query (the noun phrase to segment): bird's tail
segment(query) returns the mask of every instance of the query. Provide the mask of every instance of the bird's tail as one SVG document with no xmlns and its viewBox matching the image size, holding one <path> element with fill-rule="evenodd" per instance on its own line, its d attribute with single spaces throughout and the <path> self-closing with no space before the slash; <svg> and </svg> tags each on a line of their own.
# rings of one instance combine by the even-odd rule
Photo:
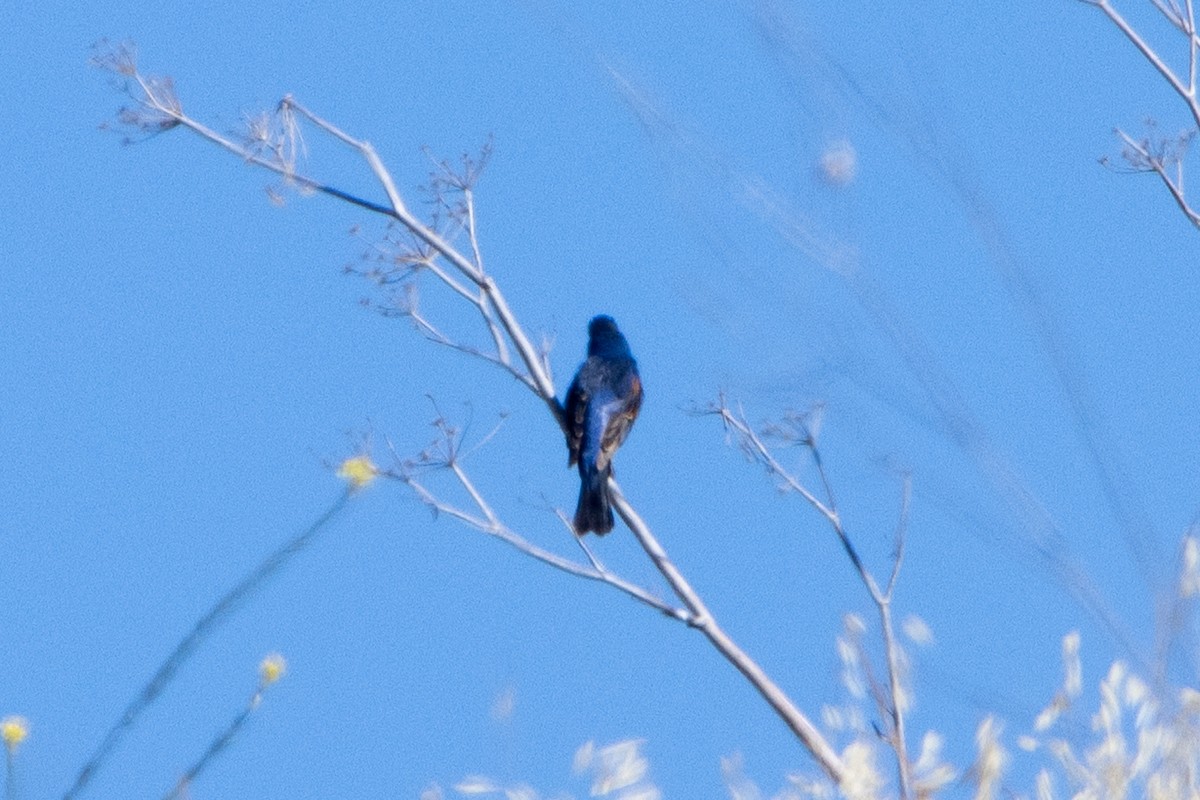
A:
<svg viewBox="0 0 1200 800">
<path fill-rule="evenodd" d="M 574 527 L 577 534 L 582 535 L 591 531 L 603 536 L 614 528 L 614 518 L 611 508 L 607 482 L 609 475 L 609 469 L 600 470 L 593 467 L 581 470 L 581 487 L 577 507 L 574 518 Z"/>
</svg>

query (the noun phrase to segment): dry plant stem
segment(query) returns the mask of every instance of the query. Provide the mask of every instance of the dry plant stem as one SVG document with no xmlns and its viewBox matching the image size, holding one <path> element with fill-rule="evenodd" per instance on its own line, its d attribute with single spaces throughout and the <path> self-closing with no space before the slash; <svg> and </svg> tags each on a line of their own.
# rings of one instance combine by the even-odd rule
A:
<svg viewBox="0 0 1200 800">
<path fill-rule="evenodd" d="M 1165 64 L 1155 51 L 1107 0 L 1080 0 L 1086 4 L 1099 8 L 1140 52 L 1170 85 L 1175 92 L 1186 102 L 1198 128 L 1200 128 L 1200 103 L 1197 99 L 1195 76 L 1196 39 L 1191 0 L 1187 4 L 1187 20 L 1180 20 L 1187 26 L 1190 43 L 1189 83 L 1186 87 L 1171 68 Z M 1174 16 L 1164 12 L 1170 20 Z"/>
<path fill-rule="evenodd" d="M 509 363 L 510 358 L 507 343 L 494 320 L 487 295 L 481 289 L 478 299 L 478 306 L 481 313 L 493 338 L 497 353 L 497 357 L 500 362 Z M 476 229 L 476 220 L 473 189 L 469 186 L 464 186 L 463 191 L 466 215 L 468 239 L 471 245 L 474 263 L 483 269 L 483 260 Z M 537 390 L 536 385 L 530 385 L 531 389 Z"/>
<path fill-rule="evenodd" d="M 561 423 L 563 413 L 556 397 L 552 381 L 542 366 L 536 350 L 526 336 L 493 278 L 484 272 L 481 265 L 474 264 L 438 235 L 410 213 L 401 198 L 390 175 L 369 143 L 355 139 L 311 112 L 288 97 L 283 102 L 319 127 L 360 152 L 387 193 L 391 207 L 386 213 L 435 250 L 462 274 L 478 286 L 487 303 L 480 303 L 479 307 L 486 320 L 490 320 L 488 304 L 495 312 L 500 324 L 517 349 L 534 385 L 535 390 Z M 470 225 L 473 243 L 475 242 L 473 216 Z"/>
<path fill-rule="evenodd" d="M 64 795 L 64 800 L 69 800 L 81 794 L 127 732 L 173 680 L 182 667 L 217 628 L 255 591 L 287 565 L 297 555 L 310 546 L 320 532 L 330 523 L 353 496 L 353 489 L 347 489 L 337 501 L 310 526 L 275 550 L 253 570 L 220 598 L 176 645 L 138 695 L 127 705 L 118 721 L 110 728 L 99 745 L 78 773 L 72 786 Z"/>
<path fill-rule="evenodd" d="M 698 595 L 670 560 L 644 521 L 627 502 L 615 480 L 610 478 L 609 483 L 612 505 L 634 534 L 656 567 L 691 614 L 688 624 L 700 630 L 719 652 L 745 676 L 801 741 L 832 781 L 840 785 L 845 777 L 845 768 L 840 757 L 806 716 L 792 702 L 786 694 L 722 629 Z"/>
<path fill-rule="evenodd" d="M 421 501 L 438 513 L 443 513 L 466 525 L 502 541 L 526 555 L 571 575 L 607 584 L 668 616 L 690 624 L 692 615 L 685 609 L 675 607 L 656 597 L 647 590 L 608 571 L 593 558 L 591 567 L 584 566 L 534 544 L 504 525 L 485 504 L 480 509 L 483 516 L 474 515 L 441 500 L 412 475 L 394 471 L 385 471 L 381 475 L 406 483 Z M 477 505 L 482 499 L 464 471 L 458 467 L 450 467 Z"/>
<path fill-rule="evenodd" d="M 885 703 L 878 690 L 874 693 L 880 711 L 891 723 L 887 738 L 896 754 L 901 799 L 911 798 L 911 766 L 907 755 L 905 718 L 900 706 L 901 695 L 899 649 L 895 635 L 891 612 L 891 604 L 903 557 L 903 547 L 910 492 L 909 481 L 905 480 L 900 519 L 897 528 L 892 568 L 886 590 L 881 590 L 875 578 L 864 565 L 846 531 L 835 505 L 831 488 L 819 451 L 811 436 L 804 443 L 812 456 L 829 502 L 822 502 L 793 475 L 781 465 L 767 446 L 746 420 L 744 412 L 734 413 L 722 399 L 714 408 L 727 428 L 738 436 L 744 449 L 764 466 L 771 473 L 822 515 L 830 525 L 867 590 L 880 616 L 888 674 L 888 696 Z M 873 677 L 870 682 L 877 687 Z"/>
<path fill-rule="evenodd" d="M 910 762 L 907 755 L 905 715 L 900 711 L 900 698 L 903 690 L 900 684 L 900 666 L 898 662 L 899 653 L 892 622 L 891 603 L 903 559 L 905 538 L 911 494 L 911 480 L 906 476 L 904 481 L 900 514 L 895 537 L 893 564 L 886 591 L 877 604 L 879 609 L 888 667 L 891 703 L 881 711 L 890 713 L 892 725 L 892 745 L 897 755 L 898 777 L 901 788 L 901 798 L 912 797 L 911 788 Z"/>
<path fill-rule="evenodd" d="M 1168 174 L 1166 166 L 1162 158 L 1155 156 L 1139 143 L 1119 128 L 1116 132 L 1128 148 L 1134 152 L 1160 179 L 1166 187 L 1179 208 L 1194 226 L 1200 227 L 1200 213 L 1192 209 L 1185 198 L 1182 182 L 1182 164 L 1177 162 L 1175 166 L 1175 178 Z"/>
<path fill-rule="evenodd" d="M 548 366 L 528 339 L 493 278 L 483 271 L 478 255 L 473 203 L 467 194 L 467 225 L 476 259 L 474 263 L 408 211 L 390 175 L 369 143 L 353 138 L 288 97 L 281 102 L 281 109 L 301 116 L 362 155 L 387 194 L 389 206 L 371 202 L 299 174 L 287 164 L 263 158 L 183 114 L 178 107 L 162 101 L 140 75 L 135 76 L 144 93 L 144 105 L 242 158 L 248 163 L 269 170 L 309 190 L 321 192 L 394 219 L 433 250 L 480 290 L 478 300 L 470 299 L 483 316 L 497 341 L 502 340 L 497 325 L 513 344 L 529 376 L 523 376 L 507 360 L 507 350 L 501 345 L 492 361 L 502 364 L 541 399 L 561 427 L 564 423 L 564 411 L 557 398 Z M 830 779 L 840 784 L 846 770 L 838 754 L 802 712 L 748 655 L 719 627 L 698 596 L 670 561 L 644 522 L 635 514 L 611 479 L 616 509 L 634 532 L 642 546 L 687 608 L 674 608 L 638 587 L 596 567 L 588 568 L 533 545 L 500 523 L 460 469 L 454 473 L 480 508 L 483 517 L 472 515 L 440 501 L 412 476 L 399 472 L 386 474 L 407 484 L 431 507 L 499 539 L 538 560 L 576 576 L 607 583 L 651 607 L 701 630 L 708 639 L 753 685 L 796 734 Z"/>
<path fill-rule="evenodd" d="M 845 531 L 838 513 L 835 508 L 822 502 L 780 464 L 766 445 L 745 419 L 744 412 L 735 413 L 721 400 L 713 410 L 721 417 L 725 426 L 739 437 L 749 453 L 765 467 L 769 473 L 782 480 L 788 489 L 797 493 L 826 519 L 835 533 L 856 570 L 873 597 L 880 597 L 880 591 L 873 577 L 865 567 Z M 815 459 L 822 480 L 828 492 L 828 484 L 816 447 L 809 447 Z"/>
<path fill-rule="evenodd" d="M 1189 84 L 1194 94 L 1196 85 L 1198 52 L 1200 52 L 1200 40 L 1197 36 L 1193 4 L 1193 0 L 1186 0 L 1186 18 L 1182 21 L 1186 28 L 1183 32 L 1189 37 Z M 1160 0 L 1155 0 L 1156 5 L 1161 9 Z"/>
<path fill-rule="evenodd" d="M 896 755 L 901 800 L 911 798 L 911 766 L 907 755 L 905 715 L 901 709 L 900 656 L 892 618 L 891 607 L 894 591 L 903 559 L 905 534 L 911 490 L 910 480 L 905 479 L 899 521 L 897 525 L 891 571 L 886 590 L 881 592 L 872 574 L 865 568 L 844 529 L 833 502 L 828 478 L 814 441 L 810 438 L 806 444 L 812 455 L 829 501 L 830 514 L 827 518 L 836 531 L 877 608 L 880 618 L 889 685 L 887 702 L 877 703 L 880 713 L 888 717 L 892 727 L 887 737 Z M 790 484 L 799 484 L 793 475 L 783 472 L 784 479 Z M 775 468 L 779 468 L 778 462 L 771 456 Z M 755 437 L 761 447 L 762 442 Z"/>
<path fill-rule="evenodd" d="M 1169 7 L 1161 0 L 1151 0 L 1155 6 L 1171 24 L 1188 37 L 1188 76 L 1186 85 L 1137 31 L 1107 0 L 1080 0 L 1101 10 L 1185 102 L 1193 118 L 1196 129 L 1200 132 L 1200 97 L 1197 90 L 1197 64 L 1200 41 L 1196 31 L 1193 0 L 1186 0 L 1185 8 L 1181 9 L 1172 1 Z M 1200 229 L 1200 213 L 1191 207 L 1185 196 L 1182 177 L 1182 164 L 1176 163 L 1176 175 L 1173 179 L 1168 173 L 1163 160 L 1152 155 L 1119 128 L 1116 132 L 1132 150 L 1145 160 L 1145 164 L 1161 179 L 1179 208 L 1193 225 Z"/>
<path fill-rule="evenodd" d="M 146 106 L 238 156 L 248 163 L 271 171 L 310 190 L 322 192 L 368 210 L 393 218 L 440 255 L 465 277 L 477 286 L 487 303 L 472 301 L 492 325 L 489 309 L 493 309 L 501 327 L 514 344 L 528 370 L 533 389 L 561 423 L 562 413 L 549 376 L 494 280 L 408 211 L 390 175 L 369 143 L 355 139 L 298 104 L 290 96 L 281 101 L 280 107 L 299 114 L 330 135 L 357 150 L 368 164 L 388 197 L 389 205 L 385 206 L 363 199 L 299 174 L 286 164 L 263 158 L 186 115 L 177 106 L 163 102 L 139 73 L 135 78 L 143 93 L 142 101 Z M 506 354 L 502 349 L 500 359 Z"/>
<path fill-rule="evenodd" d="M 245 708 L 237 715 L 231 723 L 209 746 L 195 764 L 188 768 L 169 792 L 163 796 L 163 800 L 175 800 L 189 797 L 191 787 L 195 780 L 232 741 L 244 726 L 261 701 L 262 693 L 261 688 Z"/>
<path fill-rule="evenodd" d="M 430 341 L 480 359 L 496 365 L 509 372 L 519 381 L 536 393 L 537 388 L 528 376 L 512 368 L 511 363 L 505 360 L 504 356 L 490 354 L 482 351 L 477 348 L 453 340 L 444 334 L 414 309 L 410 309 L 407 314 L 425 337 Z M 495 335 L 499 338 L 498 331 Z"/>
</svg>

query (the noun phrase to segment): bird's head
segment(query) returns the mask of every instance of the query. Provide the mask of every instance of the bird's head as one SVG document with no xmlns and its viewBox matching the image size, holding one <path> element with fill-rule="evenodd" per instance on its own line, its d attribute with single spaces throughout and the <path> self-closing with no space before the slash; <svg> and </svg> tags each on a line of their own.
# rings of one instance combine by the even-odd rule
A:
<svg viewBox="0 0 1200 800">
<path fill-rule="evenodd" d="M 631 357 L 628 345 L 612 317 L 605 315 L 600 315 L 595 317 L 590 321 L 588 329 L 589 336 L 588 355 L 623 356 Z"/>
</svg>

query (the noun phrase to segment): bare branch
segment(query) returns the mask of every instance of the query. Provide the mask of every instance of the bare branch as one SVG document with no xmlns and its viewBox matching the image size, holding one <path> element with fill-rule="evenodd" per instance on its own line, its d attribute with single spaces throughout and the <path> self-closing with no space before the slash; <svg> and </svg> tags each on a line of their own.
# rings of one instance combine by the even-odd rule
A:
<svg viewBox="0 0 1200 800">
<path fill-rule="evenodd" d="M 241 730 L 250 717 L 260 706 L 267 690 L 278 678 L 284 667 L 283 659 L 276 654 L 267 658 L 260 667 L 260 681 L 247 703 L 220 734 L 214 738 L 205 751 L 180 777 L 171 791 L 164 795 L 164 800 L 176 800 L 177 798 L 190 796 L 190 789 L 196 780 L 218 756 L 222 754 Z"/>
<path fill-rule="evenodd" d="M 372 145 L 349 135 L 298 103 L 291 95 L 284 98 L 277 109 L 285 135 L 279 139 L 252 132 L 250 145 L 240 145 L 187 116 L 171 92 L 160 91 L 153 82 L 138 81 L 139 101 L 171 127 L 180 126 L 303 189 L 322 192 L 397 221 L 418 243 L 400 258 L 407 269 L 426 268 L 454 292 L 477 308 L 497 346 L 494 357 L 452 341 L 418 314 L 413 318 L 427 337 L 505 368 L 539 397 L 562 428 L 565 422 L 563 409 L 557 398 L 545 349 L 534 348 L 493 277 L 485 272 L 478 242 L 472 186 L 482 161 L 468 164 L 462 177 L 445 168 L 440 179 L 463 192 L 463 208 L 449 207 L 452 222 L 462 227 L 451 236 L 419 221 L 408 209 Z M 397 461 L 397 468 L 378 473 L 407 484 L 427 506 L 503 541 L 527 555 L 572 575 L 607 583 L 649 606 L 702 631 L 714 646 L 750 681 L 795 733 L 829 777 L 840 784 L 847 773 L 840 757 L 817 729 L 765 672 L 719 627 L 704 603 L 667 557 L 648 527 L 627 503 L 615 482 L 610 480 L 614 506 L 633 531 L 646 552 L 685 607 L 677 608 L 607 571 L 586 547 L 591 566 L 580 564 L 539 547 L 504 526 L 458 462 L 459 444 L 454 431 L 438 420 L 443 437 L 414 462 Z M 389 203 L 383 205 L 351 195 L 298 172 L 294 156 L 301 141 L 296 124 L 300 118 L 359 153 L 381 185 Z M 420 467 L 449 469 L 477 509 L 473 513 L 441 500 L 416 476 Z M 465 228 L 473 255 L 469 258 L 454 247 L 452 239 Z M 131 56 L 121 61 L 118 75 L 139 76 Z M 525 371 L 518 370 L 507 353 L 511 343 Z M 477 295 L 451 277 L 450 271 L 477 287 Z M 441 272 L 435 265 L 434 253 L 452 269 Z M 385 282 L 393 277 L 379 274 Z"/>
<path fill-rule="evenodd" d="M 878 586 L 858 555 L 857 551 L 845 530 L 839 515 L 832 503 L 821 501 L 789 471 L 783 467 L 746 419 L 742 411 L 735 415 L 721 395 L 717 401 L 702 412 L 719 416 L 728 432 L 733 434 L 744 452 L 782 482 L 785 487 L 801 495 L 804 500 L 826 519 L 837 536 L 858 574 L 874 598 L 880 598 Z M 813 457 L 828 497 L 829 485 L 813 437 L 796 414 L 787 418 L 788 427 L 797 442 L 808 448 Z M 784 427 L 778 425 L 770 429 L 772 434 L 778 436 L 786 436 Z"/>
<path fill-rule="evenodd" d="M 381 471 L 380 475 L 403 483 L 411 489 L 422 502 L 439 514 L 443 513 L 470 527 L 502 541 L 526 555 L 550 566 L 574 576 L 607 584 L 674 619 L 691 625 L 691 616 L 686 609 L 676 607 L 660 599 L 648 590 L 614 574 L 595 560 L 585 546 L 585 550 L 593 560 L 591 566 L 580 564 L 539 546 L 504 525 L 482 497 L 461 466 L 456 463 L 448 467 L 476 504 L 481 504 L 480 515 L 474 514 L 439 498 L 419 479 L 413 469 L 402 467 Z"/>
<path fill-rule="evenodd" d="M 1173 149 L 1165 140 L 1153 141 L 1148 138 L 1136 140 L 1118 128 L 1116 132 L 1125 145 L 1122 155 L 1135 172 L 1149 172 L 1157 175 L 1169 192 L 1179 208 L 1193 225 L 1200 228 L 1200 213 L 1192 208 L 1185 197 L 1182 181 L 1183 172 L 1182 159 L 1182 152 L 1190 141 L 1194 132 L 1180 138 L 1178 143 Z M 1167 170 L 1174 167 L 1174 178 Z"/>
<path fill-rule="evenodd" d="M 441 436 L 414 461 L 398 462 L 397 468 L 380 473 L 409 485 L 421 500 L 439 513 L 445 513 L 469 526 L 500 539 L 529 556 L 575 576 L 606 583 L 682 622 L 701 631 L 724 657 L 744 675 L 793 731 L 831 779 L 839 783 L 846 773 L 840 757 L 815 726 L 753 659 L 748 656 L 721 628 L 698 594 L 675 566 L 646 524 L 627 502 L 616 481 L 610 478 L 609 486 L 613 507 L 630 528 L 656 568 L 685 607 L 676 608 L 652 596 L 649 592 L 618 577 L 605 568 L 580 537 L 576 537 L 590 562 L 590 566 L 577 563 L 535 545 L 503 525 L 458 463 L 460 448 L 456 432 L 440 419 L 436 424 Z M 440 500 L 416 477 L 417 467 L 449 468 L 479 509 L 477 515 Z M 559 511 L 559 518 L 569 530 L 574 530 Z"/>
<path fill-rule="evenodd" d="M 1186 28 L 1183 32 L 1189 37 L 1189 87 L 1194 96 L 1196 92 L 1197 82 L 1196 83 L 1197 72 L 1198 48 L 1200 48 L 1200 40 L 1197 36 L 1193 0 L 1186 0 Z"/>
<path fill-rule="evenodd" d="M 477 286 L 486 300 L 485 319 L 494 312 L 496 321 L 515 347 L 528 371 L 531 385 L 561 425 L 563 417 L 552 383 L 538 353 L 521 327 L 494 279 L 461 253 L 435 230 L 425 225 L 410 212 L 401 197 L 390 174 L 370 144 L 349 135 L 300 104 L 290 94 L 279 103 L 278 110 L 281 115 L 295 115 L 307 120 L 323 132 L 356 150 L 364 159 L 388 197 L 388 205 L 382 205 L 353 195 L 297 172 L 294 164 L 275 155 L 264 157 L 255 147 L 240 144 L 196 121 L 184 112 L 168 79 L 145 78 L 137 69 L 132 48 L 122 47 L 109 55 L 93 58 L 94 63 L 127 79 L 126 89 L 135 97 L 145 115 L 143 122 L 122 115 L 121 121 L 145 131 L 149 126 L 159 131 L 181 126 L 236 155 L 247 163 L 273 172 L 304 189 L 321 192 L 396 220 L 415 237 L 442 257 L 459 273 Z"/>
<path fill-rule="evenodd" d="M 161 664 L 156 672 L 124 710 L 120 718 L 107 732 L 104 738 L 77 775 L 72 785 L 64 795 L 64 800 L 70 800 L 81 794 L 124 736 L 148 707 L 152 705 L 198 648 L 244 601 L 306 549 L 348 503 L 356 490 L 350 486 L 336 502 L 306 529 L 280 546 L 220 598 L 193 626 Z"/>
<path fill-rule="evenodd" d="M 1196 32 L 1193 0 L 1186 0 L 1186 5 L 1182 8 L 1176 0 L 1150 0 L 1169 23 L 1188 38 L 1188 70 L 1186 82 L 1171 69 L 1154 49 L 1108 0 L 1079 0 L 1085 4 L 1100 9 L 1166 81 L 1185 103 L 1192 117 L 1194 129 L 1179 139 L 1177 146 L 1181 151 L 1200 129 L 1200 96 L 1197 89 L 1198 54 L 1200 50 L 1200 39 Z M 1183 184 L 1182 152 L 1166 157 L 1157 151 L 1160 143 L 1136 142 L 1118 129 L 1117 134 L 1126 144 L 1123 155 L 1136 172 L 1148 171 L 1157 174 L 1179 208 L 1193 226 L 1200 228 L 1200 214 L 1186 200 Z M 1169 168 L 1174 168 L 1174 176 L 1170 175 Z"/>
<path fill-rule="evenodd" d="M 530 377 L 499 356 L 483 352 L 474 347 L 460 343 L 449 338 L 425 319 L 415 308 L 410 307 L 400 310 L 401 314 L 411 319 L 425 338 L 433 342 L 467 354 L 496 365 L 508 372 L 515 378 L 536 393 L 536 388 Z"/>
<path fill-rule="evenodd" d="M 291 95 L 286 95 L 279 104 L 281 110 L 294 111 L 314 123 L 320 129 L 360 152 L 379 181 L 387 196 L 394 216 L 416 232 L 414 226 L 405 221 L 406 217 L 414 222 L 416 227 L 424 230 L 424 226 L 411 217 L 389 173 L 382 163 L 374 149 L 367 141 L 355 139 L 311 112 L 306 108 L 297 103 Z M 431 240 L 429 244 L 436 246 Z"/>
<path fill-rule="evenodd" d="M 832 488 L 813 433 L 806 416 L 789 411 L 781 421 L 764 426 L 764 433 L 761 437 L 749 423 L 741 409 L 735 414 L 722 396 L 702 412 L 719 416 L 727 432 L 734 437 L 743 453 L 762 466 L 787 488 L 797 493 L 829 523 L 874 603 L 880 617 L 888 680 L 886 690 L 875 677 L 869 657 L 859 641 L 856 645 L 861 651 L 863 671 L 880 714 L 887 719 L 888 730 L 881 733 L 896 754 L 900 796 L 906 800 L 912 796 L 912 766 L 907 753 L 905 713 L 907 697 L 903 684 L 903 655 L 895 636 L 891 610 L 892 599 L 902 563 L 912 481 L 904 476 L 900 515 L 896 531 L 891 570 L 886 591 L 881 591 L 875 578 L 862 561 L 846 531 L 833 499 Z M 782 465 L 765 442 L 763 436 L 770 436 L 789 444 L 804 446 L 811 454 L 826 500 L 819 499 Z"/>
<path fill-rule="evenodd" d="M 401 482 L 410 488 L 423 503 L 439 514 L 443 513 L 470 527 L 503 541 L 526 555 L 572 575 L 608 584 L 671 617 L 689 623 L 689 612 L 664 602 L 649 591 L 618 576 L 602 566 L 589 552 L 590 566 L 580 564 L 534 544 L 510 529 L 503 523 L 471 479 L 462 464 L 462 460 L 476 451 L 497 433 L 499 424 L 470 449 L 463 451 L 461 432 L 440 416 L 433 423 L 438 433 L 437 438 L 414 458 L 401 459 L 389 438 L 386 443 L 395 464 L 391 469 L 380 471 L 380 475 Z M 440 498 L 418 477 L 421 472 L 447 469 L 467 494 L 478 512 L 473 513 Z"/>
<path fill-rule="evenodd" d="M 734 437 L 743 453 L 767 469 L 768 473 L 781 479 L 789 489 L 796 492 L 817 511 L 834 525 L 840 525 L 835 511 L 824 504 L 810 491 L 784 469 L 750 425 L 741 411 L 735 414 L 725 401 L 723 394 L 717 402 L 698 412 L 702 414 L 713 414 L 720 417 L 727 432 Z"/>
<path fill-rule="evenodd" d="M 691 613 L 691 619 L 687 624 L 699 629 L 720 653 L 743 674 L 791 729 L 829 777 L 840 785 L 847 774 L 841 758 L 815 726 L 756 662 L 740 649 L 719 625 L 702 600 L 670 560 L 646 524 L 627 501 L 615 480 L 610 477 L 609 486 L 613 507 L 634 534 L 644 550 L 675 593 Z"/>
<path fill-rule="evenodd" d="M 907 753 L 905 711 L 907 707 L 907 692 L 902 685 L 902 653 L 894 631 L 891 610 L 890 591 L 888 596 L 879 600 L 877 604 L 882 626 L 882 633 L 888 674 L 890 703 L 884 709 L 890 717 L 891 731 L 889 741 L 896 754 L 897 766 L 902 798 L 911 798 L 911 764 Z M 899 558 L 895 562 L 898 568 Z"/>
<path fill-rule="evenodd" d="M 291 107 L 328 133 L 360 152 L 387 193 L 391 207 L 389 215 L 396 219 L 415 235 L 435 250 L 462 274 L 476 284 L 487 297 L 495 311 L 501 325 L 520 353 L 540 397 L 548 404 L 561 424 L 562 411 L 549 378 L 541 368 L 536 351 L 516 319 L 494 279 L 473 263 L 433 230 L 427 227 L 411 214 L 403 203 L 390 175 L 369 143 L 352 137 L 306 109 L 290 97 L 284 99 Z"/>
<path fill-rule="evenodd" d="M 1169 84 L 1172 88 L 1188 105 L 1197 126 L 1200 127 L 1200 105 L 1197 101 L 1194 86 L 1186 86 L 1157 53 L 1111 4 L 1108 0 L 1079 0 L 1087 5 L 1095 6 L 1101 10 L 1138 50 Z"/>
</svg>

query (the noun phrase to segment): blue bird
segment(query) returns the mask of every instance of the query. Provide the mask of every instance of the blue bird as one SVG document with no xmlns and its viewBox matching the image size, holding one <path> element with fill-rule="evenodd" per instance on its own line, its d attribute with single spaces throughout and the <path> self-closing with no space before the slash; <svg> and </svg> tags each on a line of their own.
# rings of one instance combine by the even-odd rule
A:
<svg viewBox="0 0 1200 800">
<path fill-rule="evenodd" d="M 612 457 L 626 438 L 638 414 L 643 398 L 643 390 L 636 363 L 626 340 L 611 317 L 602 314 L 589 322 L 588 358 L 580 367 L 569 388 L 565 404 L 565 414 L 569 452 L 569 466 L 578 464 L 581 484 L 573 525 L 578 536 L 594 530 L 599 536 L 608 533 L 614 525 L 607 482 L 612 470 Z"/>
</svg>

